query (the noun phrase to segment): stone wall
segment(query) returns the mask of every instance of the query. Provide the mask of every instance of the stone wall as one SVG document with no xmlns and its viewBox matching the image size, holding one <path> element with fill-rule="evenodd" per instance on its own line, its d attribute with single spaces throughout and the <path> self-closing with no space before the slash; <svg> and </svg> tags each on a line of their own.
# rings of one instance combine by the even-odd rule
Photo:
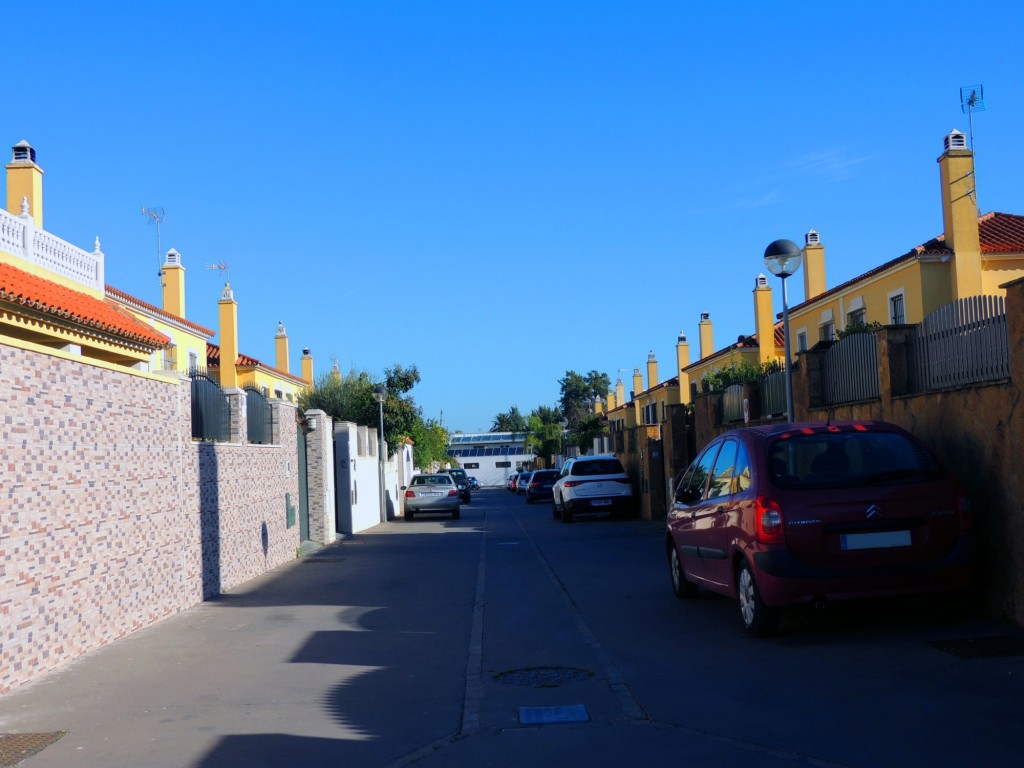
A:
<svg viewBox="0 0 1024 768">
<path fill-rule="evenodd" d="M 195 605 L 204 598 L 239 584 L 296 556 L 299 525 L 287 526 L 286 499 L 298 507 L 297 455 L 294 432 L 283 428 L 281 445 L 202 444 L 191 441 L 189 380 L 166 380 L 88 365 L 66 357 L 0 344 L 0 431 L 2 486 L 0 493 L 0 693 L 27 682 L 113 640 Z"/>
</svg>

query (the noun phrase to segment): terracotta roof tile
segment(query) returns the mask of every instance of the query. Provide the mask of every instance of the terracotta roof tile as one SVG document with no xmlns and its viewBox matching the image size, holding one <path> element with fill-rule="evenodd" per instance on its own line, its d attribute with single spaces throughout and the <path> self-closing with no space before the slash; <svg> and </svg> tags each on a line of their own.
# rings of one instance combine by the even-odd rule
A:
<svg viewBox="0 0 1024 768">
<path fill-rule="evenodd" d="M 27 307 L 90 328 L 155 348 L 165 348 L 170 342 L 169 338 L 143 323 L 110 300 L 103 300 L 24 271 L 5 263 L 0 263 L 0 299 Z"/>
<path fill-rule="evenodd" d="M 105 290 L 108 295 L 121 300 L 129 304 L 133 304 L 149 312 L 188 327 L 199 334 L 208 337 L 213 336 L 215 332 L 186 319 L 173 314 L 124 292 L 110 285 L 106 285 Z"/>
<path fill-rule="evenodd" d="M 236 367 L 255 368 L 262 368 L 282 377 L 290 379 L 305 385 L 305 381 L 300 377 L 273 367 L 266 364 L 250 356 L 239 353 L 236 360 Z M 217 345 L 207 342 L 207 367 L 219 367 L 221 363 L 220 347 Z"/>
<path fill-rule="evenodd" d="M 982 253 L 1000 253 L 1013 252 L 1024 253 L 1024 216 L 995 212 L 991 212 L 979 217 L 979 232 Z"/>
</svg>

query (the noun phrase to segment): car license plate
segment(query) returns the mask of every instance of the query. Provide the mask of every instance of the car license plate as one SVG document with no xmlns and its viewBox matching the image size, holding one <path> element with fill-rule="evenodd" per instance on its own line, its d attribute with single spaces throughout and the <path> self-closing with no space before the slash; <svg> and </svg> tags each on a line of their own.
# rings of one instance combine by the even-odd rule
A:
<svg viewBox="0 0 1024 768">
<path fill-rule="evenodd" d="M 899 531 L 891 531 L 855 534 L 841 534 L 841 549 L 846 550 L 855 550 L 879 548 L 902 547 L 911 545 L 911 535 L 909 529 Z"/>
<path fill-rule="evenodd" d="M 608 499 L 598 499 L 590 502 L 592 506 L 608 506 L 612 504 L 612 501 Z"/>
<path fill-rule="evenodd" d="M 445 495 L 439 492 L 427 492 L 429 493 L 425 493 L 421 494 L 421 496 L 426 497 L 440 497 Z"/>
</svg>

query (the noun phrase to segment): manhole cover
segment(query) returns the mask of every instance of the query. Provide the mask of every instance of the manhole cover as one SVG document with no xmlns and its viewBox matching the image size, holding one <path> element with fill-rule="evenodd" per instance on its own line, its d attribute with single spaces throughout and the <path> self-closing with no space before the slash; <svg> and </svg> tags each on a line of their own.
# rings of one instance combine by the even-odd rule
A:
<svg viewBox="0 0 1024 768">
<path fill-rule="evenodd" d="M 568 683 L 593 678 L 593 672 L 583 669 L 568 667 L 535 667 L 508 671 L 494 675 L 496 682 L 540 688 L 552 688 Z"/>
<path fill-rule="evenodd" d="M 62 738 L 67 732 L 61 731 L 50 733 L 34 733 L 0 734 L 0 766 L 6 768 L 17 765 L 26 759 L 38 753 L 46 747 Z"/>
<path fill-rule="evenodd" d="M 929 643 L 932 647 L 964 659 L 974 659 L 1024 656 L 1024 638 L 1011 635 L 1002 635 L 952 640 L 936 641 Z"/>
</svg>

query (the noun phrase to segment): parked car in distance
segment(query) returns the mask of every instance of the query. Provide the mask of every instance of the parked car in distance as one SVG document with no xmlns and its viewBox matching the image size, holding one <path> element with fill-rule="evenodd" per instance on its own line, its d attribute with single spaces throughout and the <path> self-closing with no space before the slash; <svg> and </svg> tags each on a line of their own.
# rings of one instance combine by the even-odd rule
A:
<svg viewBox="0 0 1024 768">
<path fill-rule="evenodd" d="M 525 492 L 527 504 L 531 504 L 540 499 L 552 499 L 552 488 L 560 473 L 559 470 L 551 469 L 543 469 L 534 471 L 531 476 Z"/>
<path fill-rule="evenodd" d="M 471 502 L 471 490 L 467 473 L 463 468 L 456 467 L 441 470 L 441 473 L 447 474 L 451 476 L 456 484 L 459 490 L 462 502 L 467 504 Z"/>
<path fill-rule="evenodd" d="M 516 484 L 518 476 L 518 473 L 513 473 L 508 477 L 506 485 L 507 490 L 514 492 L 516 488 Z"/>
<path fill-rule="evenodd" d="M 405 504 L 404 519 L 411 522 L 417 514 L 424 513 L 443 512 L 450 513 L 453 519 L 460 519 L 460 493 L 453 477 L 445 473 L 414 475 L 407 486 L 403 486 Z"/>
<path fill-rule="evenodd" d="M 532 472 L 521 472 L 517 477 L 515 490 L 517 495 L 522 495 L 525 493 L 532 475 Z"/>
<path fill-rule="evenodd" d="M 469 476 L 468 479 L 471 491 L 478 491 L 481 487 L 479 482 L 475 476 Z"/>
<path fill-rule="evenodd" d="M 780 608 L 802 604 L 822 606 L 829 601 L 938 592 L 965 592 L 972 586 L 975 540 L 969 506 L 962 491 L 925 446 L 911 434 L 894 425 L 876 421 L 768 425 L 736 429 L 714 438 L 698 455 L 677 485 L 667 515 L 665 547 L 674 591 L 679 598 L 693 597 L 699 586 L 738 599 L 743 626 L 749 634 L 762 637 L 776 630 Z"/>
<path fill-rule="evenodd" d="M 635 510 L 632 483 L 618 459 L 614 455 L 573 457 L 566 461 L 552 489 L 552 504 L 554 517 L 570 524 L 578 513 L 610 512 L 613 517 L 635 514 Z"/>
</svg>

